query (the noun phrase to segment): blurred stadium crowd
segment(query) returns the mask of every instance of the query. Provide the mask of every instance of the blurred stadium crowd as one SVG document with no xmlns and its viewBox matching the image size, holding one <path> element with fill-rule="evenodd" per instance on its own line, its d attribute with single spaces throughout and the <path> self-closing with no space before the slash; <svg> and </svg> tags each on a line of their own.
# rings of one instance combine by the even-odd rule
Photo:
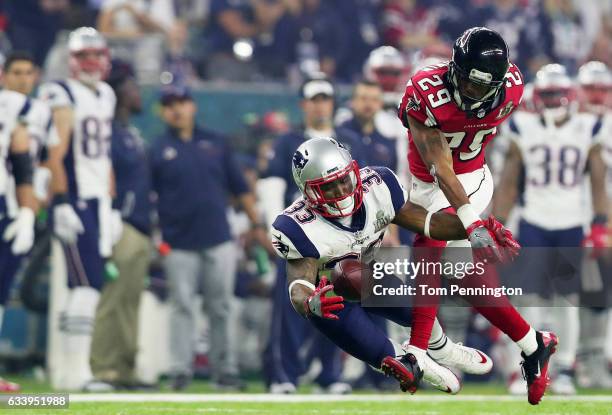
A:
<svg viewBox="0 0 612 415">
<path fill-rule="evenodd" d="M 210 378 L 218 388 L 243 390 L 248 377 L 264 378 L 271 393 L 293 393 L 299 382 L 313 382 L 329 393 L 347 393 L 360 386 L 394 390 L 397 385 L 341 353 L 337 347 L 311 330 L 291 308 L 283 278 L 282 261 L 276 261 L 265 231 L 275 216 L 297 196 L 291 177 L 289 158 L 302 140 L 331 134 L 348 145 L 359 164 L 389 166 L 408 185 L 406 132 L 394 113 L 407 79 L 420 67 L 450 58 L 450 44 L 469 26 L 485 26 L 500 32 L 509 45 L 511 58 L 529 82 L 546 63 L 560 63 L 573 78 L 584 63 L 595 60 L 612 67 L 612 2 L 601 0 L 24 0 L 0 2 L 0 50 L 7 58 L 3 73 L 4 88 L 38 95 L 59 108 L 63 89 L 7 86 L 11 71 L 40 68 L 40 82 L 70 77 L 68 32 L 82 26 L 95 27 L 105 37 L 113 61 L 107 79 L 118 100 L 109 132 L 117 196 L 112 208 L 122 216 L 107 218 L 114 250 L 97 265 L 99 278 L 79 300 L 69 301 L 73 314 L 64 309 L 66 274 L 90 271 L 64 255 L 43 214 L 38 217 L 36 241 L 7 297 L 0 341 L 0 362 L 7 373 L 46 365 L 51 383 L 58 389 L 114 390 L 153 387 L 166 375 L 173 390 L 184 390 L 194 377 Z M 300 124 L 292 127 L 284 108 L 262 108 L 261 114 L 249 123 L 247 152 L 236 152 L 229 137 L 198 125 L 196 91 L 206 92 L 207 85 L 236 88 L 275 83 L 299 96 Z M 501 335 L 467 308 L 442 309 L 441 320 L 452 337 L 491 352 L 499 369 L 491 376 L 514 381 Z M 612 340 L 606 320 L 598 319 L 596 333 L 577 346 L 583 358 L 579 385 L 611 388 Z M 139 86 L 155 87 L 159 102 L 156 115 L 169 128 L 159 137 L 142 137 L 134 125 L 134 118 L 142 109 Z M 500 137 L 488 161 L 497 175 L 503 168 L 507 141 Z M 612 79 L 603 77 L 597 87 L 605 96 L 600 102 L 609 117 Z M 384 245 L 410 244 L 412 235 L 393 228 Z M 578 97 L 585 100 L 587 83 L 574 82 Z M 406 340 L 407 334 L 397 327 L 388 327 L 391 336 Z M 342 87 L 352 92 L 346 102 L 340 101 Z M 19 388 L 11 382 L 0 382 L 5 391 Z M 57 235 L 62 242 L 70 242 L 70 235 Z M 608 315 L 605 307 L 596 315 Z M 61 217 L 70 223 L 70 214 Z"/>
<path fill-rule="evenodd" d="M 448 45 L 467 27 L 484 25 L 500 32 L 506 40 L 515 61 L 529 80 L 543 63 L 552 61 L 562 63 L 574 74 L 581 62 L 592 59 L 611 63 L 610 31 L 610 2 L 593 0 L 579 2 L 570 0 L 326 0 L 149 0 L 80 0 L 30 0 L 21 2 L 1 2 L 2 51 L 9 48 L 31 50 L 38 65 L 46 64 L 46 71 L 51 77 L 63 73 L 64 43 L 56 41 L 58 32 L 84 25 L 96 27 L 109 39 L 115 57 L 131 58 L 142 80 L 152 81 L 163 70 L 182 80 L 208 79 L 232 81 L 290 80 L 297 84 L 304 74 L 319 70 L 339 82 L 350 83 L 360 78 L 363 64 L 371 50 L 381 45 L 390 45 L 399 49 L 410 65 L 423 53 L 448 49 Z"/>
</svg>

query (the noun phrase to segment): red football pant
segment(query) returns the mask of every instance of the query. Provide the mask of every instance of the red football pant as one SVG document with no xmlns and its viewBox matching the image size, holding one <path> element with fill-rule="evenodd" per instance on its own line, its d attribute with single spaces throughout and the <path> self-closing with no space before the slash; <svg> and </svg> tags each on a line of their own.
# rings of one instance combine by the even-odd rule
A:
<svg viewBox="0 0 612 415">
<path fill-rule="evenodd" d="M 523 338 L 530 329 L 529 325 L 518 312 L 505 295 L 497 297 L 490 295 L 483 296 L 465 296 L 464 298 L 482 315 L 492 324 L 509 336 L 515 342 Z M 423 295 L 418 288 L 413 308 L 413 318 L 411 332 L 410 345 L 426 350 L 428 346 L 432 328 L 437 312 L 439 304 L 439 298 L 434 295 Z M 418 248 L 415 252 L 415 261 L 439 261 L 442 253 L 442 248 L 446 246 L 446 242 L 434 240 L 421 235 L 416 235 L 413 247 Z M 496 266 L 487 265 L 483 276 L 478 277 L 468 276 L 460 280 L 453 280 L 453 283 L 466 288 L 475 287 L 496 288 L 500 286 Z M 416 286 L 427 285 L 434 288 L 440 287 L 440 276 L 425 273 L 421 273 L 415 278 Z"/>
</svg>

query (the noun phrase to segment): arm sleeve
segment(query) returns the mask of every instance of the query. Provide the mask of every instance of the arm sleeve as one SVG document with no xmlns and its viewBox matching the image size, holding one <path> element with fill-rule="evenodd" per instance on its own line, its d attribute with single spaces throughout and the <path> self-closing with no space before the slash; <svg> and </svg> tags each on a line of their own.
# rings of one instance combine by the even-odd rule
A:
<svg viewBox="0 0 612 415">
<path fill-rule="evenodd" d="M 41 100 L 47 103 L 51 109 L 62 107 L 72 107 L 74 103 L 74 99 L 66 83 L 59 81 L 57 82 L 51 82 L 43 84 L 40 88 L 38 95 Z"/>
</svg>

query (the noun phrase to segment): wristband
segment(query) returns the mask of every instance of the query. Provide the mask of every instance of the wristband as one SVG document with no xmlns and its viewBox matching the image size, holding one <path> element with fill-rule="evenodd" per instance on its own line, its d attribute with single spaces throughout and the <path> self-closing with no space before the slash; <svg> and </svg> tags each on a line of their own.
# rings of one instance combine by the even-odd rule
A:
<svg viewBox="0 0 612 415">
<path fill-rule="evenodd" d="M 53 199 L 53 203 L 54 205 L 67 204 L 69 203 L 69 198 L 67 194 L 65 193 L 58 193 L 54 195 Z"/>
<path fill-rule="evenodd" d="M 428 210 L 424 225 L 424 234 L 426 237 L 431 239 L 430 232 L 430 223 L 433 212 L 429 211 Z"/>
<path fill-rule="evenodd" d="M 314 291 L 316 290 L 316 289 L 315 285 L 305 280 L 301 279 L 297 279 L 297 280 L 292 281 L 289 285 L 288 289 L 289 297 L 291 297 L 291 293 L 293 286 L 297 284 L 302 285 Z"/>
<path fill-rule="evenodd" d="M 481 220 L 474 210 L 471 204 L 467 203 L 459 208 L 457 211 L 457 215 L 461 221 L 465 229 L 466 229 L 475 222 L 479 221 Z"/>
<path fill-rule="evenodd" d="M 596 214 L 593 218 L 592 222 L 590 223 L 593 225 L 606 225 L 608 221 L 608 219 L 607 215 L 603 214 Z"/>
</svg>

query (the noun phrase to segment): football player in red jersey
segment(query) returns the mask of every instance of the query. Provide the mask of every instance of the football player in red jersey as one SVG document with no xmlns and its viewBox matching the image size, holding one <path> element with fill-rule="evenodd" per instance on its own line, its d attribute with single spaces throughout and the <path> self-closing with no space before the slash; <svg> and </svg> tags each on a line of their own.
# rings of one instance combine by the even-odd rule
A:
<svg viewBox="0 0 612 415">
<path fill-rule="evenodd" d="M 475 27 L 465 31 L 454 43 L 451 62 L 423 68 L 410 79 L 397 114 L 408 129 L 409 147 L 408 157 L 412 180 L 410 201 L 424 207 L 431 213 L 442 210 L 454 210 L 465 227 L 470 241 L 480 239 L 483 246 L 495 247 L 489 234 L 476 224 L 492 198 L 493 180 L 485 161 L 484 148 L 497 132 L 497 127 L 508 118 L 521 101 L 524 85 L 520 70 L 508 60 L 508 46 L 498 33 L 483 27 Z M 524 374 L 528 384 L 528 400 L 532 405 L 540 402 L 548 383 L 548 363 L 557 343 L 556 336 L 552 333 L 535 331 L 520 315 L 505 296 L 496 298 L 477 298 L 467 298 L 481 314 L 510 337 L 522 350 Z M 413 320 L 409 351 L 419 359 L 426 360 L 427 341 L 437 310 L 437 298 L 417 297 L 413 311 Z M 470 246 L 465 241 L 442 242 L 417 234 L 414 247 Z M 416 281 L 432 285 L 431 276 L 420 275 Z M 494 275 L 487 284 L 496 285 Z M 491 275 L 495 272 L 493 267 L 488 267 Z"/>
</svg>

